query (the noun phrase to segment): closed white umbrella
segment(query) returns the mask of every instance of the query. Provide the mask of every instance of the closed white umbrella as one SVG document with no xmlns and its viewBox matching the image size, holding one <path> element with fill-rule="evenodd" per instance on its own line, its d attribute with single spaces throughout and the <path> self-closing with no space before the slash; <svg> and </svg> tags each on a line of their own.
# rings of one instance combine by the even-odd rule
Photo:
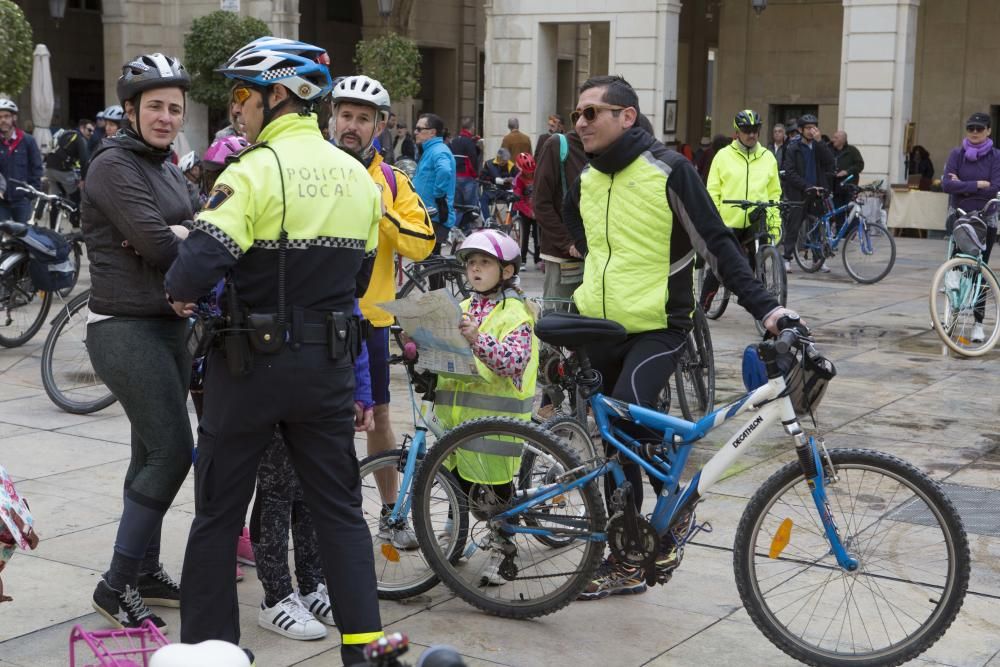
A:
<svg viewBox="0 0 1000 667">
<path fill-rule="evenodd" d="M 33 53 L 33 62 L 31 92 L 31 116 L 35 127 L 33 135 L 43 154 L 47 154 L 51 149 L 51 142 L 52 134 L 50 128 L 54 107 L 54 95 L 50 65 L 50 52 L 44 44 L 37 44 Z"/>
</svg>

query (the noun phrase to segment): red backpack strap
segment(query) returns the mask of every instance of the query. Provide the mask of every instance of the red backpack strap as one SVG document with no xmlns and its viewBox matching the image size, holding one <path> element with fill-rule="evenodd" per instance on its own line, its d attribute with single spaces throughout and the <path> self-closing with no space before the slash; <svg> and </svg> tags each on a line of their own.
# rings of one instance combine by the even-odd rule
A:
<svg viewBox="0 0 1000 667">
<path fill-rule="evenodd" d="M 380 166 L 386 181 L 390 189 L 394 201 L 397 194 L 397 187 L 396 178 L 392 167 L 384 162 L 380 162 Z"/>
</svg>

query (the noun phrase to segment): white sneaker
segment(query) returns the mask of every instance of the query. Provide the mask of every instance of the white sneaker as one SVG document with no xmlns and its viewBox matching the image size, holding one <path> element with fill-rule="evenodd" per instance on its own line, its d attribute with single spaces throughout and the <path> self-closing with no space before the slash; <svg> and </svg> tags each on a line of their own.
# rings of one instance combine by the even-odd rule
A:
<svg viewBox="0 0 1000 667">
<path fill-rule="evenodd" d="M 792 268 L 790 260 L 784 260 L 784 268 L 786 272 L 786 274 L 788 274 L 792 273 Z"/>
<path fill-rule="evenodd" d="M 985 335 L 983 327 L 981 323 L 975 323 L 972 330 L 971 340 L 975 343 L 981 343 L 985 341 Z"/>
<path fill-rule="evenodd" d="M 819 271 L 822 273 L 830 273 L 831 269 L 824 263 L 820 267 Z"/>
<path fill-rule="evenodd" d="M 300 594 L 299 598 L 302 604 L 307 610 L 313 614 L 316 619 L 329 626 L 336 626 L 333 614 L 333 608 L 325 584 L 319 584 L 317 590 L 304 596 Z"/>
<path fill-rule="evenodd" d="M 266 607 L 262 601 L 258 619 L 259 626 L 291 639 L 302 640 L 313 640 L 327 637 L 327 629 L 303 605 L 296 594 L 292 593 L 272 607 Z"/>
<path fill-rule="evenodd" d="M 498 586 L 503 584 L 507 581 L 499 572 L 500 566 L 504 558 L 504 554 L 500 550 L 495 550 L 490 553 L 489 560 L 483 570 L 480 581 L 480 586 Z"/>
<path fill-rule="evenodd" d="M 395 548 L 403 550 L 414 550 L 419 548 L 419 543 L 413 530 L 408 524 L 404 522 L 402 528 L 394 528 L 389 525 L 389 514 L 380 518 L 380 522 L 379 531 L 377 535 L 378 538 L 391 543 Z"/>
</svg>

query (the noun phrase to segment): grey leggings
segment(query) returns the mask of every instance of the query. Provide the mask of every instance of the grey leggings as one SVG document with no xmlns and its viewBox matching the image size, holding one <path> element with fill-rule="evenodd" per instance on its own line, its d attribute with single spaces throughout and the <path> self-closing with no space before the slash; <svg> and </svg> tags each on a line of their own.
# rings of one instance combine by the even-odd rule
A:
<svg viewBox="0 0 1000 667">
<path fill-rule="evenodd" d="M 131 424 L 131 459 L 125 480 L 126 511 L 120 529 L 116 550 L 127 554 L 144 551 L 150 540 L 157 541 L 158 519 L 168 509 L 190 468 L 193 440 L 186 404 L 191 363 L 186 347 L 187 321 L 178 319 L 115 317 L 88 325 L 87 346 L 95 370 L 122 405 Z M 128 525 L 130 501 L 147 510 L 139 521 L 142 525 Z M 126 541 L 134 546 L 124 551 L 119 547 Z"/>
</svg>

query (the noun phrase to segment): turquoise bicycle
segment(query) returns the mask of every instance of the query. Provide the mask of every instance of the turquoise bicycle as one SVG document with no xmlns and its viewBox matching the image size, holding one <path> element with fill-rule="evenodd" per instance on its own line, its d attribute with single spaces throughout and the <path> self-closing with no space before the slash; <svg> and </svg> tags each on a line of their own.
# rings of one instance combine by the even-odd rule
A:
<svg viewBox="0 0 1000 667">
<path fill-rule="evenodd" d="M 983 356 L 993 349 L 1000 337 L 1000 304 L 998 300 L 1000 281 L 983 257 L 988 236 L 986 220 L 1000 201 L 994 198 L 980 211 L 967 213 L 959 209 L 948 244 L 948 259 L 935 273 L 930 290 L 930 311 L 933 327 L 944 344 L 955 353 L 969 357 Z"/>
<path fill-rule="evenodd" d="M 531 618 L 554 612 L 573 601 L 594 577 L 607 547 L 617 560 L 642 568 L 648 584 L 665 583 L 681 562 L 686 546 L 701 528 L 694 511 L 727 469 L 773 425 L 785 429 L 797 456 L 767 479 L 750 499 L 737 528 L 734 545 L 735 580 L 744 605 L 757 627 L 782 651 L 810 665 L 897 665 L 920 654 L 941 637 L 957 616 L 966 592 L 970 573 L 969 545 L 960 517 L 940 486 L 919 469 L 887 453 L 864 449 L 831 449 L 801 430 L 798 417 L 814 410 L 835 370 L 819 353 L 798 319 L 782 318 L 780 336 L 755 347 L 767 380 L 744 396 L 693 423 L 600 394 L 601 377 L 592 370 L 583 346 L 619 344 L 627 334 L 617 323 L 557 313 L 539 320 L 535 334 L 548 344 L 572 348 L 579 358 L 579 380 L 611 456 L 583 460 L 560 439 L 532 424 L 499 418 L 476 419 L 449 432 L 426 455 L 414 485 L 414 528 L 430 567 L 458 596 L 484 611 L 510 618 Z M 519 450 L 523 461 L 531 461 L 532 479 L 516 478 L 508 488 L 480 484 L 458 498 L 470 514 L 467 541 L 478 546 L 471 558 L 455 563 L 438 543 L 434 523 L 428 520 L 436 478 L 450 455 L 470 441 L 485 438 L 504 441 L 505 454 Z M 695 442 L 737 416 L 747 419 L 685 486 L 680 482 Z M 662 487 L 651 515 L 636 511 L 622 465 L 637 464 Z M 610 476 L 609 517 L 597 483 Z M 630 422 L 647 428 L 655 437 L 636 439 Z"/>
</svg>

